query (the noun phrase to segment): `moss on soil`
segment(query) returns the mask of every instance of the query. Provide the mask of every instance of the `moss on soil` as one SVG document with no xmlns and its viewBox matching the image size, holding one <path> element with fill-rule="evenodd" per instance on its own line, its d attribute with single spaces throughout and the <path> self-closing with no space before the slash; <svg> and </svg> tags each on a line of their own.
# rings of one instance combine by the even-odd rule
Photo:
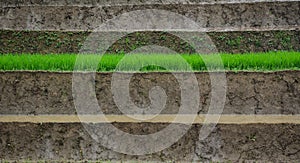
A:
<svg viewBox="0 0 300 163">
<path fill-rule="evenodd" d="M 0 30 L 0 53 L 40 53 L 44 54 L 51 53 L 78 53 L 84 42 L 87 37 L 91 32 L 73 32 L 51 31 L 20 31 Z M 207 33 L 216 46 L 219 52 L 232 53 L 262 52 L 282 50 L 291 51 L 300 51 L 300 30 L 294 30 L 292 31 L 264 31 L 256 32 L 258 31 L 234 32 L 211 32 Z M 167 47 L 179 53 L 195 53 L 194 49 L 188 44 L 179 38 L 166 32 L 135 32 L 127 35 L 116 42 L 108 49 L 108 53 L 125 53 L 146 45 L 153 45 L 153 44 Z"/>
</svg>

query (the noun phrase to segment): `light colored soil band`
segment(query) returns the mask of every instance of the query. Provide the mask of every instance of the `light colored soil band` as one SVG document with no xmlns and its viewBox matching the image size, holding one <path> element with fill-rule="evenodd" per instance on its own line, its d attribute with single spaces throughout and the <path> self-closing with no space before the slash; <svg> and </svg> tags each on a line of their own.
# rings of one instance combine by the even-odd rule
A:
<svg viewBox="0 0 300 163">
<path fill-rule="evenodd" d="M 8 123 L 13 122 L 18 122 L 22 123 L 26 122 L 31 123 L 81 123 L 111 123 L 115 122 L 122 123 L 184 123 L 189 123 L 190 119 L 195 117 L 192 115 L 185 115 L 167 114 L 159 115 L 152 119 L 149 118 L 153 115 L 134 115 L 138 119 L 133 119 L 127 116 L 123 115 L 81 115 L 80 118 L 76 115 L 40 115 L 36 116 L 32 115 L 0 115 L 0 122 Z M 218 124 L 255 124 L 259 123 L 270 124 L 300 124 L 300 115 L 221 115 Z M 200 114 L 202 115 L 197 115 L 193 123 L 194 124 L 214 123 L 218 121 L 219 115 L 210 115 Z M 176 122 L 173 120 L 177 118 Z M 145 120 L 139 120 L 141 119 L 147 119 Z M 207 121 L 204 120 L 207 118 Z"/>
<path fill-rule="evenodd" d="M 280 31 L 278 30 L 285 31 L 289 31 L 298 30 L 300 29 L 300 25 L 286 25 L 282 26 L 278 25 L 280 26 L 264 27 L 218 27 L 208 28 L 210 27 L 205 28 L 201 28 L 194 30 L 190 30 L 182 29 L 172 30 L 168 29 L 164 30 L 163 31 L 168 32 L 183 32 L 181 33 L 188 32 L 233 32 L 238 31 L 236 32 L 243 31 L 249 31 L 249 32 L 253 31 L 257 32 L 270 31 Z M 60 30 L 53 28 L 45 28 L 41 29 L 26 29 L 26 31 L 39 31 L 58 32 L 56 31 L 65 32 L 87 32 L 85 31 L 94 32 L 141 32 L 146 30 L 140 29 L 120 30 L 116 31 L 117 30 L 108 30 L 110 29 L 105 30 L 93 29 L 95 30 L 77 29 L 60 29 Z M 0 27 L 0 29 L 5 30 L 9 30 L 22 31 L 25 29 L 18 29 L 7 27 Z M 161 31 L 163 30 L 159 29 L 151 29 L 147 31 Z"/>
<path fill-rule="evenodd" d="M 149 9 L 162 10 L 171 12 L 163 12 L 160 14 L 165 14 L 177 16 L 169 13 L 176 13 L 180 15 L 184 15 L 188 18 L 197 23 L 197 28 L 201 31 L 236 31 L 244 29 L 261 29 L 274 28 L 274 30 L 298 28 L 300 24 L 299 19 L 299 1 L 265 1 L 250 3 L 246 1 L 242 3 L 234 3 L 234 1 L 227 2 L 222 4 L 222 0 L 212 4 L 204 4 L 201 0 L 201 4 L 193 3 L 184 5 L 175 3 L 170 3 L 154 4 L 158 2 L 147 4 L 133 2 L 134 6 L 127 3 L 125 5 L 112 1 L 113 5 L 109 5 L 105 2 L 106 7 L 93 2 L 93 6 L 86 6 L 87 3 L 82 4 L 66 3 L 62 4 L 53 2 L 52 3 L 41 3 L 44 1 L 36 0 L 41 2 L 39 7 L 36 2 L 33 6 L 28 6 L 21 3 L 15 3 L 7 2 L 0 4 L 2 7 L 0 18 L 0 29 L 15 30 L 47 30 L 51 31 L 55 30 L 62 31 L 90 31 L 96 29 L 101 25 L 109 20 L 119 20 L 113 24 L 128 24 L 127 19 L 123 14 L 128 13 L 141 15 L 135 18 L 135 24 L 130 24 L 137 29 L 138 27 L 144 31 L 149 31 L 150 26 L 142 26 L 138 24 L 144 24 L 143 21 L 148 16 L 135 11 L 145 10 L 146 14 L 153 15 Z M 180 22 L 181 18 L 171 22 L 167 20 L 161 20 L 167 16 L 160 16 L 160 21 L 170 23 L 166 26 L 162 26 L 163 31 L 167 31 L 171 25 L 176 29 L 194 29 L 189 26 L 183 25 L 187 22 Z M 4 7 L 11 5 L 20 7 Z M 114 29 L 119 30 L 118 25 Z M 135 30 L 129 30 L 132 32 Z"/>
<path fill-rule="evenodd" d="M 8 2 L 4 2 L 6 1 L 0 2 L 0 6 L 5 7 L 10 7 L 31 6 L 41 6 L 45 7 L 62 6 L 68 6 L 85 7 L 106 6 L 119 6 L 140 5 L 158 5 L 179 4 L 183 4 L 181 5 L 188 4 L 232 4 L 253 3 L 274 2 L 296 2 L 299 0 L 203 0 L 199 1 L 181 0 L 169 0 L 165 1 L 149 0 L 145 2 L 144 1 L 140 1 L 132 0 L 134 1 L 122 0 L 114 0 L 110 1 L 98 1 L 100 2 L 94 1 L 87 2 L 73 1 L 51 1 L 49 2 L 37 1 L 37 3 L 27 2 L 26 1 L 22 2 Z"/>
</svg>

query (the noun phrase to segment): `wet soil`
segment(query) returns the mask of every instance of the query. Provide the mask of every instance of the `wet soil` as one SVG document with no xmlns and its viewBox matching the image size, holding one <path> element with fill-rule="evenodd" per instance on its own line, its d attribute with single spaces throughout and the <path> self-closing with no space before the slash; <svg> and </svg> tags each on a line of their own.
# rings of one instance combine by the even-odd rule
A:
<svg viewBox="0 0 300 163">
<path fill-rule="evenodd" d="M 281 162 L 300 162 L 300 125 L 286 124 L 279 124 L 273 125 L 261 124 L 241 125 L 237 124 L 233 125 L 217 125 L 211 134 L 204 140 L 199 140 L 199 133 L 202 125 L 193 125 L 183 137 L 171 146 L 161 151 L 152 154 L 137 156 L 132 156 L 115 152 L 104 147 L 93 139 L 83 127 L 82 124 L 77 123 L 69 124 L 62 124 L 50 123 L 44 124 L 22 123 L 1 123 L 0 134 L 0 159 L 9 160 L 59 160 L 63 161 L 70 160 L 141 160 L 154 161 L 206 161 L 210 160 L 239 162 L 244 161 Z M 122 123 L 116 125 L 128 133 L 135 134 L 148 134 L 151 132 L 156 132 L 168 124 L 154 124 L 148 123 L 144 124 Z M 105 126 L 105 124 L 94 124 L 94 126 Z"/>
<path fill-rule="evenodd" d="M 56 53 L 79 53 L 85 43 L 86 39 L 92 32 L 81 32 L 37 31 L 20 31 L 0 30 L 0 53 L 39 53 L 43 54 Z M 208 32 L 206 37 L 210 38 L 212 45 L 210 46 L 215 46 L 218 52 L 235 53 L 260 52 L 275 51 L 285 50 L 290 51 L 300 51 L 300 34 L 299 30 L 293 30 L 289 31 L 267 31 L 223 32 Z M 190 45 L 184 40 L 172 34 L 165 32 L 133 32 L 135 33 L 130 33 L 126 36 L 121 38 L 114 43 L 107 49 L 107 53 L 117 54 L 130 52 L 138 48 L 149 45 L 159 45 L 170 49 L 178 53 L 183 53 L 190 54 L 196 52 L 192 45 Z"/>
<path fill-rule="evenodd" d="M 93 93 L 89 94 L 89 90 L 94 87 L 88 88 L 88 84 L 82 85 L 82 89 L 78 89 L 79 93 L 73 97 L 72 93 L 72 73 L 46 72 L 0 72 L 0 114 L 74 114 L 77 112 L 74 106 L 74 98 L 85 100 L 93 99 Z M 223 113 L 226 114 L 300 114 L 300 98 L 300 71 L 280 71 L 276 72 L 226 72 L 226 98 Z M 181 90 L 178 82 L 175 77 L 171 73 L 163 72 L 154 72 L 152 73 L 139 73 L 135 74 L 125 73 L 117 73 L 121 79 L 130 79 L 129 94 L 133 103 L 137 106 L 143 108 L 150 105 L 150 98 L 149 93 L 151 89 L 157 86 L 161 87 L 167 95 L 165 108 L 160 113 L 167 114 L 177 113 L 181 103 Z M 79 74 L 77 82 L 89 80 L 95 82 L 94 86 L 96 94 L 97 102 L 86 110 L 83 114 L 94 114 L 99 112 L 97 105 L 99 105 L 103 113 L 108 114 L 122 114 L 115 102 L 114 96 L 111 89 L 112 79 L 112 73 L 97 73 L 95 81 L 88 73 Z M 211 102 L 211 92 L 212 88 L 210 79 L 208 73 L 203 72 L 201 73 L 195 73 L 200 90 L 200 104 L 198 113 L 203 114 L 207 113 Z M 184 81 L 189 82 L 188 73 L 182 73 Z M 215 76 L 222 75 L 216 72 L 211 74 Z M 121 89 L 123 85 L 119 85 L 117 90 Z M 82 97 L 81 93 L 87 95 Z"/>
<path fill-rule="evenodd" d="M 3 2 L 0 11 L 0 29 L 23 30 L 61 30 L 74 31 L 79 30 L 83 31 L 96 29 L 98 27 L 103 23 L 117 16 L 133 11 L 151 9 L 164 10 L 183 15 L 198 23 L 200 28 L 215 29 L 221 28 L 224 29 L 230 29 L 257 28 L 261 29 L 268 28 L 275 28 L 296 27 L 300 25 L 299 10 L 299 1 L 266 2 L 246 3 L 223 3 L 201 4 L 193 3 L 189 4 L 185 3 L 169 4 L 160 3 L 152 4 L 143 3 L 137 4 L 100 6 L 96 5 L 71 5 L 73 4 L 58 5 L 54 4 L 48 5 L 46 1 L 43 5 L 33 5 L 39 2 L 26 5 L 6 5 Z M 173 22 L 172 26 L 178 25 L 177 22 Z M 78 3 L 76 0 L 74 4 Z M 126 20 L 123 22 L 127 24 Z"/>
</svg>

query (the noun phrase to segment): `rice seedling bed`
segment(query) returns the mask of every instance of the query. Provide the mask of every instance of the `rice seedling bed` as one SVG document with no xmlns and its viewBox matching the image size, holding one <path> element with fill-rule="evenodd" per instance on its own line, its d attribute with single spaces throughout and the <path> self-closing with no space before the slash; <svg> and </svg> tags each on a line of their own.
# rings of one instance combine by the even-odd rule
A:
<svg viewBox="0 0 300 163">
<path fill-rule="evenodd" d="M 154 71 L 205 71 L 210 70 L 249 71 L 266 71 L 289 70 L 300 70 L 300 52 L 294 52 L 280 51 L 278 52 L 257 53 L 237 54 L 217 54 L 205 55 L 191 54 L 193 55 L 185 54 L 176 55 L 168 54 L 139 54 L 123 55 L 107 54 L 103 55 L 87 54 L 50 54 L 46 55 L 40 54 L 10 54 L 0 55 L 0 70 L 4 71 L 23 70 L 61 71 L 74 71 L 74 70 L 107 72 L 116 71 L 139 71 L 143 72 Z M 93 65 L 95 62 L 98 65 L 96 69 Z M 76 64 L 76 68 L 74 69 L 75 64 Z"/>
</svg>

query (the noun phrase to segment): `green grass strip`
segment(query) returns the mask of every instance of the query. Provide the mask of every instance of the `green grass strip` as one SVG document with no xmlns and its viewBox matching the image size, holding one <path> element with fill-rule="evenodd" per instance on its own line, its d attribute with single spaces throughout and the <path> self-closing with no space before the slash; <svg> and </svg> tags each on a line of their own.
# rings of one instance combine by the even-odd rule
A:
<svg viewBox="0 0 300 163">
<path fill-rule="evenodd" d="M 4 71 L 15 70 L 33 70 L 56 71 L 73 71 L 76 62 L 76 70 L 81 71 L 95 71 L 92 65 L 96 63 L 97 71 L 103 72 L 112 71 L 140 71 L 144 72 L 153 71 L 207 71 L 222 70 L 245 71 L 265 71 L 288 70 L 300 70 L 300 52 L 289 52 L 282 51 L 278 52 L 257 53 L 239 54 L 222 54 L 200 55 L 195 54 L 191 55 L 187 55 L 183 54 L 179 55 L 161 54 L 142 54 L 120 55 L 107 54 L 102 56 L 101 61 L 99 55 L 54 54 L 43 55 L 39 54 L 6 54 L 0 55 L 0 70 Z M 77 58 L 82 58 L 76 61 Z"/>
</svg>

